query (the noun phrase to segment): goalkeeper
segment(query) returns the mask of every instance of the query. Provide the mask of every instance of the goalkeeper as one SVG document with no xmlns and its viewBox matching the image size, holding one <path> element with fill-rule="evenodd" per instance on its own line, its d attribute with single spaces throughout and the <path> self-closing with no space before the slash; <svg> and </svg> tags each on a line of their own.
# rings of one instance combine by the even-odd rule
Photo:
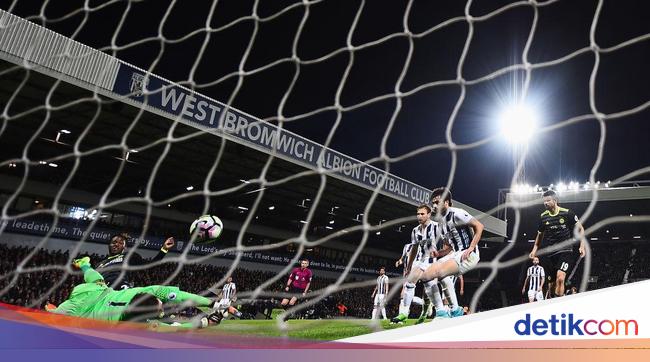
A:
<svg viewBox="0 0 650 362">
<path fill-rule="evenodd" d="M 112 321 L 132 321 L 147 322 L 157 320 L 164 317 L 163 303 L 167 303 L 182 307 L 193 306 L 207 313 L 208 317 L 201 320 L 199 325 L 188 323 L 175 323 L 171 326 L 196 327 L 205 327 L 208 323 L 208 319 L 216 323 L 220 322 L 222 315 L 214 301 L 202 296 L 182 291 L 177 287 L 156 285 L 143 287 L 139 287 L 116 291 L 107 286 L 101 274 L 91 268 L 89 256 L 73 261 L 74 266 L 82 270 L 84 274 L 84 283 L 77 285 L 73 290 L 69 298 L 57 307 L 48 303 L 46 310 L 50 312 L 72 316 Z"/>
</svg>

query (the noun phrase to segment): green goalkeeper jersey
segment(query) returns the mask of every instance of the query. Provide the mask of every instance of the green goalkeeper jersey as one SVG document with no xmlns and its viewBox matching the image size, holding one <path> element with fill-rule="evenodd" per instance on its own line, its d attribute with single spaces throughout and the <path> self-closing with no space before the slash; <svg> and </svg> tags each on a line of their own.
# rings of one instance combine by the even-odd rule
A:
<svg viewBox="0 0 650 362">
<path fill-rule="evenodd" d="M 73 316 L 114 321 L 119 321 L 135 296 L 139 294 L 149 294 L 155 296 L 164 303 L 175 303 L 192 302 L 195 306 L 206 308 L 213 304 L 210 299 L 190 293 L 182 291 L 177 287 L 156 285 L 143 287 L 139 287 L 116 291 L 106 286 L 100 274 L 92 269 L 87 269 L 84 273 L 85 283 L 76 286 L 71 293 L 70 298 L 57 307 L 53 312 Z"/>
</svg>

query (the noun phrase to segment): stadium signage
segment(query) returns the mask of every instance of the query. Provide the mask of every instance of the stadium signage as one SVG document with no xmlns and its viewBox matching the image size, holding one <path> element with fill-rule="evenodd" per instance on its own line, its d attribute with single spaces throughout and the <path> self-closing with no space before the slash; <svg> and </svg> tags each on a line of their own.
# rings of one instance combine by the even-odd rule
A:
<svg viewBox="0 0 650 362">
<path fill-rule="evenodd" d="M 96 227 L 91 231 L 87 231 L 87 225 L 60 221 L 52 232 L 51 237 L 67 239 L 78 241 L 85 237 L 85 241 L 106 244 L 117 231 L 106 228 Z M 48 221 L 22 219 L 18 220 L 4 221 L 1 226 L 5 231 L 14 233 L 44 236 L 52 229 L 52 223 Z M 268 254 L 257 251 L 242 252 L 241 260 L 247 261 L 285 265 L 293 260 L 287 256 Z M 152 236 L 146 236 L 142 238 L 129 238 L 127 243 L 130 247 L 137 243 L 139 248 L 145 249 L 158 250 L 162 247 L 165 238 Z M 332 271 L 339 271 L 347 269 L 345 265 L 314 260 L 309 263 L 314 268 Z M 215 254 L 219 252 L 218 246 L 210 245 L 192 245 L 189 253 L 201 255 Z M 376 270 L 358 267 L 352 267 L 350 271 L 356 273 L 376 274 Z M 186 241 L 177 240 L 175 248 L 177 252 L 181 252 L 190 244 Z M 231 251 L 218 254 L 217 257 L 232 259 L 236 258 L 237 252 Z"/>
<path fill-rule="evenodd" d="M 178 119 L 212 132 L 229 137 L 268 153 L 275 151 L 277 155 L 312 169 L 322 169 L 350 182 L 372 190 L 380 186 L 382 192 L 412 204 L 420 204 L 428 201 L 430 191 L 420 186 L 392 175 L 380 169 L 328 148 L 303 137 L 218 102 L 203 95 L 154 75 L 149 74 L 125 63 L 121 63 L 112 91 L 119 95 L 146 106 L 154 112 L 173 119 Z"/>
</svg>

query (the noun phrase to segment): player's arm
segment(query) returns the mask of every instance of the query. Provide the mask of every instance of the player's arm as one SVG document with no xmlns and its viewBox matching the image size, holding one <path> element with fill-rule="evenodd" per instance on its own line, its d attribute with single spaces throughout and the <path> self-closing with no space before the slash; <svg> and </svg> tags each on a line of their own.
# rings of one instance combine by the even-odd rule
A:
<svg viewBox="0 0 650 362">
<path fill-rule="evenodd" d="M 542 239 L 543 240 L 545 229 L 545 225 L 542 218 L 540 218 L 538 226 L 538 232 L 535 239 L 534 245 L 529 255 L 529 258 L 532 259 L 536 256 L 537 256 L 538 249 L 541 244 Z"/>
<path fill-rule="evenodd" d="M 547 299 L 548 300 L 550 296 L 551 290 L 552 288 L 550 287 L 550 283 L 545 294 L 545 299 Z"/>
<path fill-rule="evenodd" d="M 295 268 L 294 268 L 290 274 L 286 284 L 285 291 L 289 291 L 289 289 L 292 284 L 294 276 Z"/>
<path fill-rule="evenodd" d="M 522 286 L 522 294 L 526 293 L 525 292 L 525 288 L 527 284 L 530 277 L 530 275 L 526 275 L 528 276 L 526 277 Z"/>
<path fill-rule="evenodd" d="M 405 265 L 404 269 L 405 271 L 405 275 L 409 275 L 418 251 L 419 246 L 416 242 L 416 244 L 414 244 L 409 253 L 409 255 L 407 259 L 407 264 L 409 265 Z"/>
<path fill-rule="evenodd" d="M 442 244 L 442 248 L 437 252 L 437 257 L 440 258 L 445 256 L 452 252 L 453 250 L 447 239 L 444 239 Z"/>
<path fill-rule="evenodd" d="M 235 285 L 233 288 L 231 299 L 232 302 L 235 302 L 237 299 L 237 295 L 236 297 L 237 291 L 237 289 Z"/>
<path fill-rule="evenodd" d="M 155 262 L 163 259 L 169 251 L 175 244 L 175 241 L 173 237 L 168 237 L 164 242 L 161 248 L 158 253 L 151 261 L 151 262 Z"/>
<path fill-rule="evenodd" d="M 541 282 L 538 290 L 540 293 L 543 289 L 543 286 L 545 282 L 545 278 L 546 280 L 544 269 L 542 269 L 541 274 Z"/>
<path fill-rule="evenodd" d="M 537 254 L 539 246 L 544 236 L 544 232 L 542 231 L 538 231 L 532 250 L 529 255 L 529 258 L 533 259 Z"/>
<path fill-rule="evenodd" d="M 377 290 L 377 286 L 374 287 L 376 288 L 374 288 L 372 293 L 371 298 L 374 298 Z"/>
<path fill-rule="evenodd" d="M 586 252 L 586 249 L 584 233 L 584 228 L 583 226 L 576 215 L 574 213 L 573 218 L 575 222 L 574 229 L 574 235 L 580 240 L 580 244 L 579 249 L 580 257 L 584 257 Z"/>
<path fill-rule="evenodd" d="M 468 249 L 464 251 L 461 257 L 461 260 L 465 260 L 476 248 L 481 238 L 484 229 L 484 225 L 475 218 L 473 216 L 466 224 L 474 231 L 474 235 L 472 240 Z"/>
<path fill-rule="evenodd" d="M 395 267 L 398 267 L 403 264 L 403 259 L 404 255 L 402 255 L 395 263 Z"/>
<path fill-rule="evenodd" d="M 387 278 L 384 283 L 385 283 L 385 287 L 386 295 L 388 295 L 389 291 L 389 283 Z"/>
<path fill-rule="evenodd" d="M 287 291 L 288 292 L 293 280 L 294 272 L 292 271 L 288 279 L 286 284 L 285 291 Z"/>
<path fill-rule="evenodd" d="M 463 296 L 464 294 L 464 279 L 463 275 L 459 275 L 460 287 L 460 295 Z"/>
<path fill-rule="evenodd" d="M 313 275 L 310 269 L 308 269 L 310 273 L 309 274 L 309 280 L 303 292 L 303 296 L 306 295 L 309 290 L 310 286 L 313 276 Z"/>
<path fill-rule="evenodd" d="M 214 301 L 203 296 L 183 291 L 176 287 L 156 285 L 152 286 L 138 288 L 144 293 L 153 295 L 159 299 L 164 303 L 170 303 L 174 304 L 189 303 L 204 312 L 211 312 Z"/>
</svg>

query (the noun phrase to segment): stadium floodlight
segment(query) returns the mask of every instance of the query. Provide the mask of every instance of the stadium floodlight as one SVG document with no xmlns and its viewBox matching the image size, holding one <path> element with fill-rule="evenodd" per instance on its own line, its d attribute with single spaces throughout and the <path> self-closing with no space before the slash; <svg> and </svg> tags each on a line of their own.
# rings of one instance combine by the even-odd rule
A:
<svg viewBox="0 0 650 362">
<path fill-rule="evenodd" d="M 333 227 L 329 226 L 325 226 L 325 228 L 329 230 L 333 230 Z"/>
<path fill-rule="evenodd" d="M 562 182 L 559 182 L 557 186 L 557 191 L 562 192 L 566 191 L 568 188 L 569 187 Z"/>
<path fill-rule="evenodd" d="M 275 209 L 275 206 L 272 205 L 268 207 L 268 210 L 272 210 L 271 211 Z"/>
<path fill-rule="evenodd" d="M 641 236 L 633 236 L 633 239 L 641 239 Z"/>
<path fill-rule="evenodd" d="M 58 132 L 65 134 L 71 134 L 71 131 L 70 131 L 66 129 L 62 129 Z"/>
<path fill-rule="evenodd" d="M 186 188 L 187 191 L 191 191 L 195 188 L 193 186 L 189 186 L 187 187 Z"/>
<path fill-rule="evenodd" d="M 300 220 L 300 223 L 307 224 L 307 221 L 303 220 Z"/>
<path fill-rule="evenodd" d="M 335 220 L 330 220 L 329 223 L 330 225 L 335 223 Z"/>
<path fill-rule="evenodd" d="M 48 164 L 50 167 L 54 167 L 54 168 L 58 167 L 58 164 L 54 163 L 50 163 Z"/>
<path fill-rule="evenodd" d="M 518 104 L 509 107 L 504 110 L 499 117 L 499 121 L 501 132 L 505 139 L 514 145 L 526 144 L 536 131 L 538 121 L 536 113 L 532 108 L 522 104 Z"/>
<path fill-rule="evenodd" d="M 239 181 L 246 184 L 250 184 L 250 181 L 242 179 L 239 180 Z"/>
<path fill-rule="evenodd" d="M 512 192 L 518 194 L 524 194 L 536 192 L 536 189 L 531 186 L 528 184 L 515 184 L 512 189 Z"/>
<path fill-rule="evenodd" d="M 250 210 L 246 207 L 242 206 L 238 206 L 239 211 L 240 210 L 247 211 Z"/>
</svg>

